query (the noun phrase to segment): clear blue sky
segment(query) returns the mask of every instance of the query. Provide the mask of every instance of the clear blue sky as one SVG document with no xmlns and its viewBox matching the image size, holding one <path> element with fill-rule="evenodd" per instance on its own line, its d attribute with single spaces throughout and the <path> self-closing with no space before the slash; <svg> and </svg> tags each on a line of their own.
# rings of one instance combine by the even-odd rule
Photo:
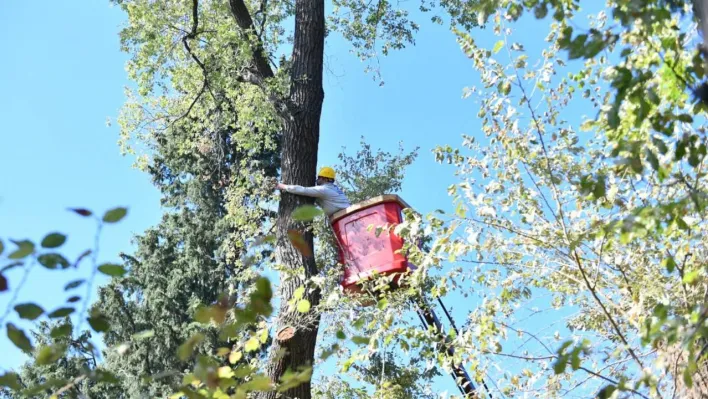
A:
<svg viewBox="0 0 708 399">
<path fill-rule="evenodd" d="M 145 174 L 131 168 L 132 159 L 120 156 L 117 145 L 118 126 L 106 127 L 106 118 L 114 119 L 124 99 L 123 87 L 129 84 L 123 68 L 127 56 L 119 52 L 118 31 L 123 19 L 121 11 L 106 0 L 75 1 L 47 2 L 40 7 L 32 2 L 5 1 L 0 7 L 0 46 L 3 54 L 0 69 L 0 167 L 2 174 L 0 189 L 0 236 L 6 243 L 8 237 L 40 240 L 45 233 L 56 230 L 69 234 L 68 254 L 77 255 L 92 244 L 94 227 L 91 222 L 65 211 L 66 207 L 81 206 L 100 211 L 119 205 L 130 207 L 129 215 L 124 222 L 105 230 L 101 243 L 100 261 L 117 260 L 117 252 L 131 250 L 130 238 L 160 219 L 159 195 Z M 381 87 L 363 72 L 365 66 L 349 53 L 348 45 L 335 36 L 328 39 L 326 50 L 327 74 L 325 78 L 325 98 L 319 156 L 321 165 L 334 163 L 342 145 L 355 152 L 362 134 L 375 147 L 396 152 L 399 140 L 408 148 L 421 147 L 420 159 L 408 170 L 402 196 L 423 213 L 438 208 L 449 209 L 451 204 L 445 188 L 454 181 L 450 167 L 435 164 L 430 150 L 438 144 L 460 144 L 460 134 L 476 135 L 480 128 L 475 101 L 461 99 L 462 88 L 476 83 L 477 77 L 470 62 L 459 49 L 454 37 L 445 27 L 423 23 L 415 46 L 380 59 L 385 85 Z M 35 301 L 45 305 L 63 300 L 67 296 L 62 289 L 64 282 L 89 273 L 85 267 L 73 273 L 47 271 L 37 266 L 17 302 Z M 23 355 L 4 340 L 0 339 L 1 369 L 14 368 L 23 362 Z M 476 31 L 475 39 L 490 48 L 497 39 L 489 32 Z M 20 270 L 9 273 L 11 289 L 15 288 L 21 276 Z M 9 295 L 0 296 L 0 312 L 4 311 Z M 18 323 L 26 329 L 32 324 Z M 9 321 L 18 322 L 12 313 Z"/>
</svg>

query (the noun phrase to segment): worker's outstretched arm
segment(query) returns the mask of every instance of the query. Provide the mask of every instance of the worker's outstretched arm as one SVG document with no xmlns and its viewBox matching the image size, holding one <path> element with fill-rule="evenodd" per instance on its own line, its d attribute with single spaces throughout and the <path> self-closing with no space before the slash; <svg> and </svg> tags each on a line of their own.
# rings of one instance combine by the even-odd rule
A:
<svg viewBox="0 0 708 399">
<path fill-rule="evenodd" d="M 294 194 L 306 196 L 310 197 L 321 198 L 326 196 L 325 187 L 321 186 L 305 187 L 298 185 L 288 185 L 279 183 L 277 187 L 278 189 Z"/>
</svg>

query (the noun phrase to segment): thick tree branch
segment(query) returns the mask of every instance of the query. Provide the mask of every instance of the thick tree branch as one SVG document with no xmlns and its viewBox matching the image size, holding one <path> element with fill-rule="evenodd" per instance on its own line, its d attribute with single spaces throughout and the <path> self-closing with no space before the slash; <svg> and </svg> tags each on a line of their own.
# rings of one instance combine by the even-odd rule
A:
<svg viewBox="0 0 708 399">
<path fill-rule="evenodd" d="M 267 21 L 267 10 L 268 0 L 262 0 L 260 4 L 260 8 L 255 14 L 254 16 L 257 17 L 260 15 L 261 20 L 259 28 L 257 35 L 259 42 L 262 41 L 262 36 L 264 32 Z"/>
<path fill-rule="evenodd" d="M 243 0 L 229 0 L 230 9 L 232 14 L 235 19 L 237 24 L 241 30 L 247 33 L 251 31 L 255 32 L 253 21 L 249 12 Z M 261 42 L 259 42 L 252 46 L 253 52 L 253 61 L 256 73 L 263 79 L 274 77 L 274 73 L 267 58 L 264 53 L 263 47 Z"/>
<path fill-rule="evenodd" d="M 274 106 L 279 116 L 286 120 L 291 118 L 291 114 L 292 107 L 287 99 L 280 98 L 267 87 L 265 80 L 269 78 L 273 78 L 275 74 L 265 53 L 263 45 L 254 25 L 253 20 L 243 0 L 229 0 L 229 4 L 231 12 L 237 24 L 247 37 L 250 31 L 255 35 L 255 44 L 251 42 L 253 68 L 242 71 L 238 79 L 239 81 L 251 83 L 261 88 L 266 94 Z M 261 34 L 265 27 L 261 27 Z"/>
</svg>

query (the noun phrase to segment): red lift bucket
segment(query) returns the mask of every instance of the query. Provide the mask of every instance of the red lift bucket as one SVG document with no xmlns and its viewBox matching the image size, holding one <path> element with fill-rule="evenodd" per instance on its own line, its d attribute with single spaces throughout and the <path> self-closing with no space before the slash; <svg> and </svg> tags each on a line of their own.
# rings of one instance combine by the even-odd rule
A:
<svg viewBox="0 0 708 399">
<path fill-rule="evenodd" d="M 402 209 L 410 207 L 398 195 L 381 195 L 353 205 L 332 215 L 331 222 L 338 241 L 340 262 L 345 266 L 344 273 L 340 283 L 345 292 L 352 293 L 357 293 L 362 290 L 356 285 L 377 273 L 381 275 L 387 275 L 405 273 L 409 268 L 408 262 L 405 256 L 396 252 L 403 247 L 403 239 L 395 235 L 392 230 L 382 231 L 377 237 L 375 228 L 386 225 L 395 225 L 403 222 Z"/>
<path fill-rule="evenodd" d="M 402 210 L 409 207 L 398 195 L 382 195 L 353 205 L 332 215 L 330 220 L 338 242 L 340 262 L 344 265 L 344 272 L 340 284 L 346 294 L 355 295 L 361 293 L 362 289 L 358 284 L 369 278 L 376 273 L 385 276 L 395 275 L 390 286 L 397 287 L 400 276 L 410 269 L 415 269 L 399 251 L 403 246 L 403 239 L 393 233 L 393 227 L 403 221 Z M 438 348 L 444 348 L 449 357 L 454 355 L 453 347 L 448 341 L 442 325 L 432 309 L 422 301 L 418 301 L 419 313 L 423 321 L 425 329 L 432 328 L 438 333 L 442 344 Z M 451 373 L 464 397 L 470 399 L 482 397 L 462 364 L 452 364 L 453 372 Z M 376 235 L 376 228 L 385 225 L 391 226 L 391 228 Z M 447 310 L 438 299 L 453 327 L 457 331 Z M 363 300 L 362 305 L 367 306 L 375 303 L 373 299 Z M 488 388 L 483 382 L 486 392 L 491 399 Z"/>
</svg>

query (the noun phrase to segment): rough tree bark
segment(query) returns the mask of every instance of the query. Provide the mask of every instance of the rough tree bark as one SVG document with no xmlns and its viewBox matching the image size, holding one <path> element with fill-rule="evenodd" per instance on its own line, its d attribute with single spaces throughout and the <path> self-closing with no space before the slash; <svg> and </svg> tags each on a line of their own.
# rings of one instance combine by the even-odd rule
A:
<svg viewBox="0 0 708 399">
<path fill-rule="evenodd" d="M 294 42 L 291 63 L 291 83 L 289 97 L 281 104 L 274 104 L 283 117 L 283 129 L 281 165 L 282 181 L 288 184 L 314 185 L 316 170 L 320 120 L 324 95 L 322 83 L 325 25 L 324 0 L 296 0 Z M 293 275 L 282 278 L 279 290 L 281 304 L 275 332 L 286 326 L 294 326 L 294 336 L 284 341 L 274 340 L 270 350 L 267 372 L 272 381 L 277 382 L 287 370 L 297 371 L 303 367 L 313 366 L 317 334 L 320 320 L 319 315 L 308 315 L 306 324 L 302 323 L 303 315 L 297 312 L 289 312 L 288 302 L 297 288 L 304 285 L 309 278 L 318 272 L 313 255 L 313 238 L 311 233 L 300 228 L 302 241 L 309 251 L 296 248 L 291 242 L 288 232 L 295 227 L 290 214 L 298 207 L 313 201 L 304 197 L 283 193 L 279 206 L 276 235 L 277 239 L 276 255 L 279 262 L 294 271 Z M 253 68 L 245 79 L 257 84 L 262 84 L 262 79 L 274 76 L 268 61 L 263 54 L 261 43 L 254 43 L 252 47 L 254 56 Z M 252 31 L 253 23 L 243 0 L 230 0 L 231 10 L 239 27 L 244 31 Z M 311 399 L 311 385 L 308 381 L 281 394 L 283 398 Z M 314 307 L 320 302 L 320 292 L 316 290 L 303 295 Z M 267 399 L 279 397 L 276 392 L 260 393 L 260 398 Z"/>
</svg>

